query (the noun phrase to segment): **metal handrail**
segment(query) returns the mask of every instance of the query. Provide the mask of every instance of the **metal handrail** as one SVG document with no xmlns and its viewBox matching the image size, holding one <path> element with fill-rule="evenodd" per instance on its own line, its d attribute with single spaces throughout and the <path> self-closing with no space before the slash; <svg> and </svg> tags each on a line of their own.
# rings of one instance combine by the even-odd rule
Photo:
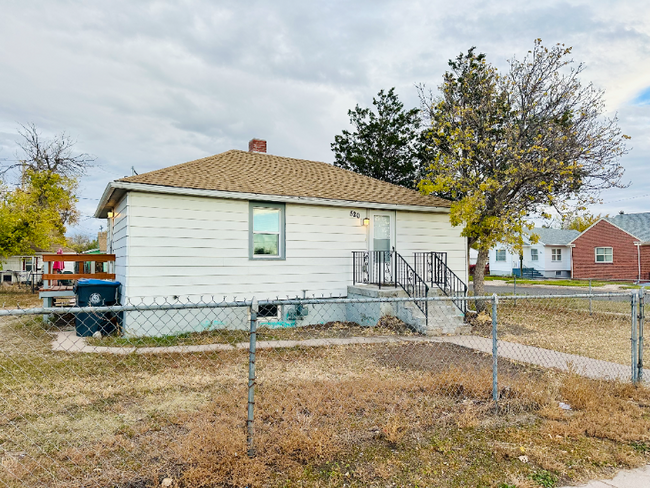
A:
<svg viewBox="0 0 650 488">
<path fill-rule="evenodd" d="M 383 286 L 401 287 L 424 314 L 428 326 L 428 302 L 420 300 L 428 296 L 429 287 L 417 272 L 402 256 L 393 249 L 393 251 L 353 251 L 353 284 L 361 283 L 378 285 L 379 289 Z"/>
<path fill-rule="evenodd" d="M 426 283 L 411 265 L 398 253 L 393 250 L 395 262 L 395 282 L 406 292 L 409 297 L 413 298 L 416 306 L 421 310 L 425 317 L 425 325 L 428 329 L 428 300 L 417 300 L 428 296 L 429 287 Z"/>
<path fill-rule="evenodd" d="M 431 286 L 436 285 L 446 296 L 450 297 L 455 306 L 465 315 L 467 311 L 467 301 L 458 299 L 467 296 L 467 286 L 447 265 L 447 253 L 439 252 L 416 252 L 414 255 L 414 261 L 416 269 L 427 283 L 431 283 Z"/>
</svg>

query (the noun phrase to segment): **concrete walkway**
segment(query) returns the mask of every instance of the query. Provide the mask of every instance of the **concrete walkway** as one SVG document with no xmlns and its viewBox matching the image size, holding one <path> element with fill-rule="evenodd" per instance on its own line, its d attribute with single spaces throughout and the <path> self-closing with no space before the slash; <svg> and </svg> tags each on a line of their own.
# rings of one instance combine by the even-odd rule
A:
<svg viewBox="0 0 650 488">
<path fill-rule="evenodd" d="M 620 471 L 612 480 L 598 480 L 592 481 L 579 487 L 560 487 L 563 488 L 643 488 L 650 488 L 650 466 L 646 466 L 633 470 Z"/>
<path fill-rule="evenodd" d="M 565 353 L 547 349 L 498 340 L 498 357 L 509 359 L 519 362 L 531 364 L 548 368 L 553 368 L 565 371 L 572 371 L 583 376 L 595 379 L 610 379 L 626 381 L 631 379 L 631 366 Z M 492 339 L 474 336 L 453 336 L 442 338 L 445 342 L 450 342 L 465 347 L 492 354 Z M 644 369 L 644 378 L 650 378 L 648 369 Z"/>
<path fill-rule="evenodd" d="M 586 377 L 597 379 L 612 379 L 626 381 L 631 377 L 631 366 L 574 355 L 551 350 L 504 341 L 498 341 L 498 357 L 548 368 L 553 368 L 564 371 L 572 371 Z M 304 347 L 319 347 L 360 344 L 374 344 L 404 342 L 445 342 L 490 354 L 492 353 L 492 339 L 470 335 L 454 336 L 384 336 L 337 338 L 325 338 L 298 340 L 257 341 L 257 349 Z M 87 344 L 86 338 L 76 336 L 75 331 L 65 331 L 57 333 L 52 345 L 53 350 L 71 353 L 138 354 L 162 354 L 223 351 L 249 348 L 249 342 L 242 342 L 231 344 L 216 344 L 185 346 L 151 347 L 115 347 L 93 346 Z M 650 370 L 644 370 L 644 378 L 650 378 Z"/>
</svg>

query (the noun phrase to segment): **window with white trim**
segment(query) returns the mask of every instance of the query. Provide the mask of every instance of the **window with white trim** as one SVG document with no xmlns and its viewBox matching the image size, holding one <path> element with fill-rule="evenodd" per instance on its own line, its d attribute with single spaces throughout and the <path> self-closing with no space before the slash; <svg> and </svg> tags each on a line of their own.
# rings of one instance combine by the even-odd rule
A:
<svg viewBox="0 0 650 488">
<path fill-rule="evenodd" d="M 250 202 L 249 227 L 249 257 L 252 259 L 284 259 L 285 255 L 285 219 L 284 215 L 285 209 L 284 204 L 266 203 L 258 203 Z"/>
<path fill-rule="evenodd" d="M 530 250 L 531 256 L 531 260 L 534 261 L 538 261 L 538 249 L 534 249 L 534 248 Z"/>
<path fill-rule="evenodd" d="M 498 261 L 506 261 L 506 250 L 504 249 L 500 249 L 502 250 L 496 250 L 495 253 L 495 260 Z"/>
<path fill-rule="evenodd" d="M 563 260 L 562 259 L 562 249 L 558 248 L 555 248 L 551 250 L 551 260 L 555 262 Z"/>
<path fill-rule="evenodd" d="M 613 263 L 613 247 L 595 247 L 595 263 Z"/>
</svg>

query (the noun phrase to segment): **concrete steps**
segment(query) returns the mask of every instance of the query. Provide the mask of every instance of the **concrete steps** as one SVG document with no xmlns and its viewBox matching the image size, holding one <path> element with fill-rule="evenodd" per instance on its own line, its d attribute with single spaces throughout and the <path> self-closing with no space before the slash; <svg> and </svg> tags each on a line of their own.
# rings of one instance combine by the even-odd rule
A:
<svg viewBox="0 0 650 488">
<path fill-rule="evenodd" d="M 423 313 L 413 301 L 399 302 L 389 302 L 381 303 L 377 310 L 380 315 L 392 315 L 398 318 L 418 332 L 429 336 L 466 334 L 470 332 L 470 326 L 465 323 L 463 313 L 449 300 L 442 301 L 428 301 L 428 322 Z M 380 291 L 375 285 L 356 285 L 348 287 L 348 298 L 407 297 L 406 293 L 400 288 L 389 288 L 383 287 Z M 428 296 L 439 296 L 440 291 L 431 289 Z"/>
</svg>

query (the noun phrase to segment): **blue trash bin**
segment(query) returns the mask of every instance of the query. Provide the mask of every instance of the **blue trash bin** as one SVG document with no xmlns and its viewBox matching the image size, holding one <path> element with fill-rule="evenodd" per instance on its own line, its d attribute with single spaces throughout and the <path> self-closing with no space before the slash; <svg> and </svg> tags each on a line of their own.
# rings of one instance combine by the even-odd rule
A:
<svg viewBox="0 0 650 488">
<path fill-rule="evenodd" d="M 74 286 L 74 291 L 77 297 L 77 302 L 80 307 L 94 306 L 98 307 L 115 305 L 119 303 L 120 291 L 121 283 L 116 281 L 92 279 L 81 279 Z M 82 337 L 89 337 L 99 331 L 104 335 L 108 335 L 113 334 L 121 329 L 122 319 L 122 313 L 104 312 L 83 312 L 77 314 L 75 322 L 76 335 Z"/>
</svg>

